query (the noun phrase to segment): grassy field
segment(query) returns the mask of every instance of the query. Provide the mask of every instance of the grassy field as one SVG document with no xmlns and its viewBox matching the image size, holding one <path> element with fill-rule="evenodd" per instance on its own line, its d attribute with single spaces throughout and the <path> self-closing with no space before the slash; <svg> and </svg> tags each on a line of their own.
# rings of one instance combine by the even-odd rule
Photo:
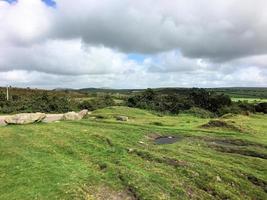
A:
<svg viewBox="0 0 267 200">
<path fill-rule="evenodd" d="M 142 110 L 123 107 L 111 107 L 92 112 L 92 117 L 79 121 L 69 121 L 46 124 L 42 123 L 22 126 L 14 126 L 0 127 L 0 199 L 104 199 L 220 199 L 267 199 L 267 115 L 239 116 L 228 116 L 219 120 L 232 125 L 227 126 L 203 128 L 202 126 L 211 120 L 183 114 L 178 116 L 161 116 Z M 172 144 L 156 145 L 154 139 L 159 136 L 174 136 L 179 137 L 178 141 Z M 118 115 L 125 115 L 129 116 L 129 121 L 125 122 L 116 121 L 114 117 Z"/>
<path fill-rule="evenodd" d="M 267 102 L 267 99 L 265 98 L 261 99 L 263 98 L 242 98 L 232 97 L 231 100 L 235 102 L 242 101 L 246 101 L 250 103 L 258 103 Z"/>
</svg>

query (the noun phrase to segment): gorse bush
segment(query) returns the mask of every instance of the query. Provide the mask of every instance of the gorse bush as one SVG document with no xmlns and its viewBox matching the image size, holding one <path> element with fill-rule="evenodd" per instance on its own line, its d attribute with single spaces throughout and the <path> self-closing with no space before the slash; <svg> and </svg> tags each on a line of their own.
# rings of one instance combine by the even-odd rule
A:
<svg viewBox="0 0 267 200">
<path fill-rule="evenodd" d="M 213 92 L 209 92 L 204 89 L 193 89 L 190 93 L 189 95 L 193 102 L 194 106 L 202 108 L 210 111 L 216 113 L 223 107 L 230 106 L 232 103 L 230 97 L 226 95 L 222 94 L 217 94 Z"/>
<path fill-rule="evenodd" d="M 80 102 L 78 106 L 81 110 L 82 109 L 94 110 L 106 107 L 115 105 L 115 102 L 111 96 L 107 95 L 103 95 L 103 96 L 93 98 L 92 100 L 88 100 L 82 101 L 81 104 Z"/>
<path fill-rule="evenodd" d="M 75 108 L 76 105 L 68 98 L 63 96 L 63 97 L 52 95 L 48 95 L 45 91 L 41 94 L 32 96 L 31 98 L 21 98 L 16 95 L 11 96 L 11 100 L 7 101 L 5 98 L 3 101 L 1 93 L 0 96 L 1 100 L 0 101 L 0 112 L 3 113 L 27 112 L 36 112 L 59 113 L 66 112 Z"/>
<path fill-rule="evenodd" d="M 70 110 L 71 110 L 72 106 L 70 99 L 69 99 L 66 97 L 50 96 L 46 93 L 44 93 L 40 96 L 35 96 L 32 100 L 33 105 L 29 106 L 33 112 L 66 112 Z"/>
<path fill-rule="evenodd" d="M 255 106 L 255 110 L 258 112 L 261 112 L 267 114 L 267 102 L 263 102 L 265 103 L 259 103 L 259 104 Z"/>
<path fill-rule="evenodd" d="M 260 103 L 256 105 L 252 103 L 242 101 L 236 102 L 232 102 L 230 97 L 221 93 L 219 95 L 218 93 L 202 89 L 193 88 L 193 89 L 182 90 L 180 93 L 173 91 L 165 93 L 160 91 L 156 91 L 151 89 L 148 89 L 142 93 L 134 95 L 128 98 L 127 103 L 128 107 L 135 107 L 139 108 L 152 110 L 164 113 L 178 114 L 181 111 L 192 114 L 199 117 L 206 118 L 217 116 L 221 116 L 228 113 L 240 114 L 244 114 L 258 112 L 267 113 L 267 103 Z"/>
<path fill-rule="evenodd" d="M 56 113 L 60 113 L 75 110 L 83 109 L 94 110 L 110 106 L 119 105 L 124 105 L 154 111 L 157 113 L 166 114 L 177 114 L 180 112 L 185 112 L 190 113 L 196 116 L 203 117 L 221 116 L 228 113 L 233 113 L 238 114 L 260 112 L 267 113 L 267 103 L 260 103 L 258 104 L 241 101 L 237 102 L 232 102 L 229 96 L 209 90 L 193 88 L 194 89 L 177 89 L 159 90 L 148 89 L 142 92 L 136 93 L 129 93 L 121 95 L 118 93 L 114 94 L 101 92 L 102 93 L 83 93 L 67 91 L 69 92 L 62 92 L 41 90 L 21 89 L 12 88 L 8 102 L 6 98 L 5 90 L 0 90 L 0 113 L 36 112 Z"/>
<path fill-rule="evenodd" d="M 191 108 L 190 107 L 189 101 L 188 99 L 184 99 L 183 97 L 176 94 L 159 94 L 154 91 L 151 89 L 147 89 L 144 93 L 130 97 L 127 101 L 127 105 L 130 107 L 135 107 L 145 109 L 154 110 L 160 112 L 165 112 L 174 114 L 178 114 L 181 109 Z"/>
<path fill-rule="evenodd" d="M 25 90 L 25 93 L 19 95 L 14 93 L 10 95 L 10 98 L 7 102 L 6 98 L 6 94 L 0 90 L 0 113 L 10 113 L 33 112 L 58 113 L 62 113 L 74 110 L 84 109 L 93 110 L 106 107 L 115 105 L 113 98 L 109 95 L 104 94 L 95 96 L 90 100 L 77 101 L 75 98 L 71 98 L 66 92 L 62 94 L 58 92 L 45 91 Z"/>
<path fill-rule="evenodd" d="M 214 113 L 219 113 L 219 111 L 222 107 L 229 106 L 232 104 L 230 97 L 222 94 L 217 94 L 213 92 L 208 92 L 203 89 L 193 89 L 189 90 L 181 95 L 173 92 L 174 93 L 163 94 L 159 92 L 155 92 L 155 91 L 151 89 L 147 89 L 146 91 L 141 94 L 135 95 L 129 98 L 126 104 L 131 107 L 135 107 L 170 113 L 174 114 L 178 114 L 182 110 L 187 110 L 193 107 L 201 108 Z"/>
</svg>

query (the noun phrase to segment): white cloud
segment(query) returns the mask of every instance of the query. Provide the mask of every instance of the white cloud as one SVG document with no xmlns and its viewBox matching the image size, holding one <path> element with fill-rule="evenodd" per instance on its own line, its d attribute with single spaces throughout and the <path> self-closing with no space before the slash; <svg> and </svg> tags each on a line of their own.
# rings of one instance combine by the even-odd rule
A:
<svg viewBox="0 0 267 200">
<path fill-rule="evenodd" d="M 56 74 L 78 75 L 85 74 L 98 74 L 119 73 L 123 73 L 132 68 L 136 65 L 133 61 L 127 60 L 127 56 L 124 54 L 102 46 L 103 47 L 84 46 L 81 41 L 76 39 L 77 40 L 59 41 L 54 40 L 39 44 L 39 43 L 29 46 L 10 46 L 3 48 L 0 47 L 1 54 L 0 55 L 0 70 L 4 71 L 13 70 L 34 70 L 47 73 Z"/>
<path fill-rule="evenodd" d="M 142 1 L 120 0 L 78 0 L 74 1 L 64 0 L 57 0 L 56 8 L 48 7 L 40 0 L 18 0 L 18 2 L 11 5 L 4 1 L 0 1 L 0 85 L 12 84 L 20 86 L 52 87 L 103 87 L 134 88 L 168 86 L 196 86 L 201 87 L 224 86 L 267 86 L 267 15 L 265 11 L 267 4 L 266 0 L 241 0 L 215 1 L 201 0 L 177 0 L 173 1 L 153 0 Z M 143 62 L 128 58 L 128 53 L 146 54 Z"/>
<path fill-rule="evenodd" d="M 28 45 L 34 42 L 45 39 L 48 33 L 51 31 L 53 11 L 52 9 L 44 5 L 41 1 L 33 0 L 19 0 L 17 3 L 9 4 L 6 2 L 1 2 L 0 7 L 0 43 L 8 45 Z"/>
</svg>

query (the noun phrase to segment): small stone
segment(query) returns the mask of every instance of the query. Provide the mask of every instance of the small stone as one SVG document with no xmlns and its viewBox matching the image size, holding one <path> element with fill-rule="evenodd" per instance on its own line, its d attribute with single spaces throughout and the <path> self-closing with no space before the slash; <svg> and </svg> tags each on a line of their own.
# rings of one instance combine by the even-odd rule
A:
<svg viewBox="0 0 267 200">
<path fill-rule="evenodd" d="M 130 119 L 126 116 L 118 116 L 115 118 L 119 121 L 128 121 Z"/>
<path fill-rule="evenodd" d="M 134 149 L 130 148 L 129 147 L 128 152 L 130 152 L 130 153 L 134 151 Z"/>
<path fill-rule="evenodd" d="M 216 180 L 220 182 L 222 181 L 220 177 L 221 176 L 216 176 Z"/>
</svg>

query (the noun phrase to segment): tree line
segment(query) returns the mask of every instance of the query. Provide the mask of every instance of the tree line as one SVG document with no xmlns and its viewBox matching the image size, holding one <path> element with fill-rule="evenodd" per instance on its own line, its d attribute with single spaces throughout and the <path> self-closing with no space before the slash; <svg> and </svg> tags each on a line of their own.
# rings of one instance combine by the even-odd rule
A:
<svg viewBox="0 0 267 200">
<path fill-rule="evenodd" d="M 249 112 L 260 112 L 267 113 L 267 103 L 260 103 L 256 105 L 246 102 L 233 102 L 229 96 L 222 93 L 218 93 L 204 89 L 192 88 L 194 89 L 187 89 L 180 92 L 173 92 L 165 93 L 151 89 L 148 89 L 142 93 L 129 97 L 126 104 L 130 107 L 134 107 L 144 109 L 154 110 L 160 112 L 170 113 L 173 114 L 177 114 L 182 111 L 186 111 L 191 109 L 198 108 L 208 111 L 213 114 L 219 116 L 229 113 L 235 113 L 237 114 Z"/>
<path fill-rule="evenodd" d="M 229 96 L 222 93 L 216 93 L 216 92 L 204 89 L 192 88 L 194 89 L 176 90 L 166 90 L 168 91 L 148 89 L 137 93 L 133 93 L 129 95 L 124 95 L 121 97 L 123 101 L 119 105 L 151 110 L 162 113 L 177 114 L 181 112 L 192 112 L 207 116 L 220 116 L 229 113 L 235 113 L 237 114 L 249 112 L 260 112 L 267 113 L 267 103 L 262 103 L 256 104 L 245 102 L 233 102 Z M 13 92 L 10 96 L 10 100 L 6 100 L 6 94 L 2 91 L 0 91 L 0 113 L 38 112 L 53 113 L 61 113 L 70 111 L 83 109 L 94 110 L 119 104 L 114 101 L 118 96 L 113 96 L 109 93 L 103 93 L 99 95 L 87 93 L 68 92 L 44 91 L 26 91 L 17 94 Z"/>
</svg>

